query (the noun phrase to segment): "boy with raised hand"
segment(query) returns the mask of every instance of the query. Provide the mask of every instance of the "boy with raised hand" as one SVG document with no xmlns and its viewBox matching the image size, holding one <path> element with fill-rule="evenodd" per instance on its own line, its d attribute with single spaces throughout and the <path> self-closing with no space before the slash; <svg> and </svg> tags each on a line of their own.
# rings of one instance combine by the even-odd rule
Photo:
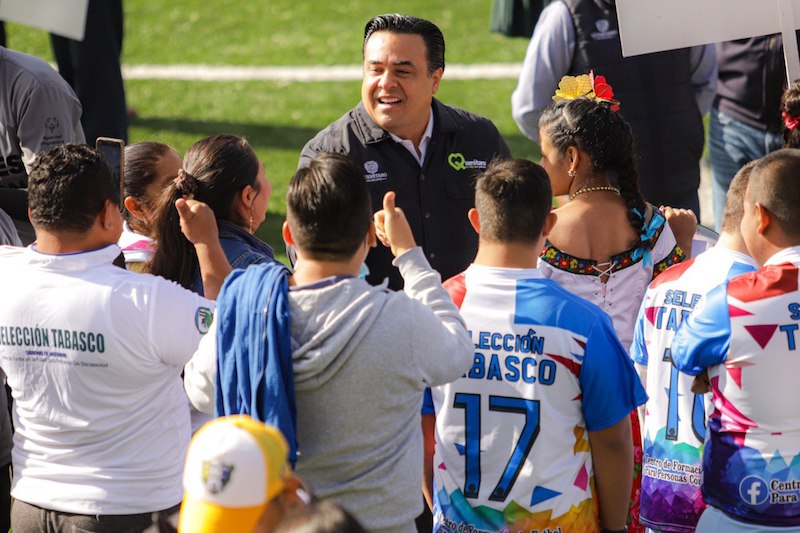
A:
<svg viewBox="0 0 800 533">
<path fill-rule="evenodd" d="M 394 192 L 386 193 L 383 211 L 377 213 L 378 231 L 395 256 L 394 264 L 404 277 L 404 292 L 392 292 L 385 285 L 374 288 L 356 276 L 375 238 L 370 197 L 362 175 L 349 158 L 336 154 L 322 154 L 296 173 L 287 192 L 287 220 L 283 228 L 284 240 L 297 249 L 298 267 L 289 280 L 288 299 L 298 447 L 297 473 L 323 498 L 330 498 L 349 510 L 369 531 L 413 532 L 415 517 L 420 514 L 419 488 L 422 483 L 422 443 L 419 414 L 424 387 L 446 383 L 460 377 L 468 368 L 473 350 L 463 320 L 415 241 L 402 211 L 394 206 Z M 218 360 L 215 337 L 226 338 L 225 321 L 211 325 L 210 336 L 186 370 L 186 390 L 198 410 L 212 411 Z M 227 282 L 218 301 L 226 302 Z M 247 279 L 250 269 L 236 279 Z"/>
<path fill-rule="evenodd" d="M 625 529 L 633 466 L 629 413 L 647 399 L 628 356 L 616 337 L 609 317 L 593 304 L 571 294 L 551 280 L 546 279 L 535 269 L 541 242 L 556 221 L 551 211 L 551 187 L 544 169 L 524 159 L 493 162 L 476 181 L 476 208 L 469 211 L 469 220 L 479 235 L 479 249 L 474 262 L 465 272 L 445 283 L 471 331 L 474 350 L 472 369 L 455 382 L 431 389 L 436 415 L 433 466 L 434 531 L 500 530 L 523 531 L 616 531 Z"/>
<path fill-rule="evenodd" d="M 697 257 L 671 267 L 655 279 L 646 292 L 635 327 L 634 338 L 630 353 L 649 396 L 646 408 L 640 408 L 643 431 L 643 473 L 640 506 L 640 521 L 653 530 L 686 533 L 692 533 L 705 506 L 700 493 L 701 462 L 706 426 L 704 395 L 692 393 L 692 377 L 681 373 L 672 365 L 671 348 L 673 338 L 684 317 L 688 316 L 703 295 L 728 279 L 755 270 L 755 262 L 748 254 L 739 228 L 742 217 L 745 191 L 755 161 L 742 168 L 731 183 L 728 193 L 721 226 L 722 232 L 716 245 Z"/>
<path fill-rule="evenodd" d="M 800 527 L 800 391 L 797 381 L 799 365 L 796 334 L 800 317 L 800 209 L 800 149 L 781 149 L 760 159 L 751 172 L 745 196 L 741 233 L 749 253 L 761 268 L 728 281 L 710 291 L 683 322 L 672 343 L 672 360 L 678 369 L 694 376 L 708 371 L 714 409 L 708 419 L 707 434 L 703 454 L 702 494 L 707 507 L 698 521 L 697 532 L 724 531 L 798 531 Z"/>
</svg>

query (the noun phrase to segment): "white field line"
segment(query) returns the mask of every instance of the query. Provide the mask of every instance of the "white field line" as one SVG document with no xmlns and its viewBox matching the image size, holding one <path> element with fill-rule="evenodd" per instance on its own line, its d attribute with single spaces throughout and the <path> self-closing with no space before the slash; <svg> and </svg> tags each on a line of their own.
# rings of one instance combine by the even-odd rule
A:
<svg viewBox="0 0 800 533">
<path fill-rule="evenodd" d="M 276 81 L 297 82 L 330 81 L 347 81 L 360 80 L 362 75 L 362 65 L 314 66 L 277 66 L 245 67 L 202 65 L 125 65 L 122 70 L 125 79 L 134 80 L 161 79 L 195 81 Z M 455 64 L 446 66 L 445 79 L 517 79 L 521 68 L 519 63 L 492 63 L 488 64 Z"/>
</svg>

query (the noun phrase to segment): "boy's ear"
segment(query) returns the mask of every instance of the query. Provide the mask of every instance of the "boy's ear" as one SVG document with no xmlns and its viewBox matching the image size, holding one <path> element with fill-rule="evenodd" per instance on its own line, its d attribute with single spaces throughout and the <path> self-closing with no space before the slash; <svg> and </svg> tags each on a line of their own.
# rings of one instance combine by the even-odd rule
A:
<svg viewBox="0 0 800 533">
<path fill-rule="evenodd" d="M 544 224 L 542 233 L 542 237 L 548 237 L 550 233 L 555 225 L 557 220 L 557 215 L 554 211 L 550 211 L 546 219 Z"/>
<path fill-rule="evenodd" d="M 480 234 L 480 222 L 477 209 L 472 207 L 468 212 L 468 219 L 471 225 L 476 233 Z"/>
<path fill-rule="evenodd" d="M 757 210 L 757 230 L 759 235 L 764 235 L 768 229 L 771 223 L 771 213 L 765 207 L 760 204 L 756 203 L 755 207 Z"/>
<path fill-rule="evenodd" d="M 294 240 L 289 227 L 288 221 L 284 221 L 282 225 L 282 237 L 285 243 L 290 246 L 295 246 Z"/>
<path fill-rule="evenodd" d="M 106 200 L 103 209 L 97 214 L 96 222 L 105 233 L 114 232 L 122 230 L 121 222 L 122 220 L 119 210 L 119 206 L 110 200 Z"/>
<path fill-rule="evenodd" d="M 375 225 L 374 222 L 370 224 L 367 236 L 368 240 L 368 244 L 371 249 L 377 246 L 377 242 Z"/>
</svg>

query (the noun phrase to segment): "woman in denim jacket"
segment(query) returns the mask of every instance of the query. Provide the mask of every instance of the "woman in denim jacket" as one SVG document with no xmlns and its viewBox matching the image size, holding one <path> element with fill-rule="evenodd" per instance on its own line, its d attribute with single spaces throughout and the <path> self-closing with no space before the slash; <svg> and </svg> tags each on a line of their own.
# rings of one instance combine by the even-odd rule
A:
<svg viewBox="0 0 800 533">
<path fill-rule="evenodd" d="M 245 268 L 251 264 L 275 261 L 273 248 L 253 235 L 265 219 L 271 186 L 265 175 L 264 168 L 246 139 L 231 135 L 217 135 L 200 140 L 191 146 L 184 157 L 184 168 L 163 193 L 156 209 L 155 239 L 159 243 L 145 271 L 177 282 L 188 289 L 203 294 L 202 283 L 194 246 L 181 234 L 178 214 L 173 204 L 180 197 L 190 197 L 208 204 L 216 215 L 221 245 L 232 268 Z"/>
</svg>

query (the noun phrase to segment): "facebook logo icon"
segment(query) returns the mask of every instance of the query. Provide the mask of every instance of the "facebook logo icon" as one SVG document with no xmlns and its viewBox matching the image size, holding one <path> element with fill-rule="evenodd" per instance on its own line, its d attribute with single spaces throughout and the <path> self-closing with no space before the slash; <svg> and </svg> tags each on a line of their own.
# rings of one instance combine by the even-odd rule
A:
<svg viewBox="0 0 800 533">
<path fill-rule="evenodd" d="M 748 504 L 752 506 L 756 506 L 765 502 L 769 495 L 768 487 L 765 481 L 756 476 L 746 476 L 741 482 L 739 488 L 740 497 Z"/>
</svg>

